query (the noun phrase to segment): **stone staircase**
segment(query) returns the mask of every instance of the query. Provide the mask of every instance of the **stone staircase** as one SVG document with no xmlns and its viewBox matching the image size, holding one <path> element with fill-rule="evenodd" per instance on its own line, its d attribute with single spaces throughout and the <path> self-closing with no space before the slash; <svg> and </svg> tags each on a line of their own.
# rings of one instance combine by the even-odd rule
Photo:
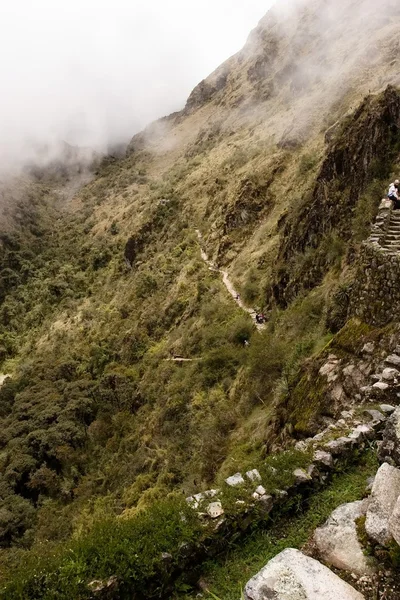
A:
<svg viewBox="0 0 400 600">
<path fill-rule="evenodd" d="M 389 223 L 384 236 L 383 237 L 380 242 L 380 245 L 387 255 L 395 255 L 400 253 L 400 211 L 392 211 Z"/>
</svg>

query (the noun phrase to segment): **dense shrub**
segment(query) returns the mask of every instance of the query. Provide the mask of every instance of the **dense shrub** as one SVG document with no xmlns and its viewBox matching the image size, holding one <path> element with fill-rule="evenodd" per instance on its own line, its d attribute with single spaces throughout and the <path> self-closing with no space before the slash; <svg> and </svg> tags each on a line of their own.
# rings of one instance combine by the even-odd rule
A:
<svg viewBox="0 0 400 600">
<path fill-rule="evenodd" d="M 49 551 L 33 553 L 26 562 L 24 570 L 17 573 L 6 586 L 2 595 L 3 599 L 38 600 L 81 600 L 92 597 L 88 583 L 95 579 L 100 580 L 115 576 L 119 582 L 119 598 L 129 600 L 133 595 L 137 598 L 159 598 L 170 586 L 172 573 L 179 568 L 180 563 L 188 547 L 197 541 L 201 535 L 201 526 L 196 516 L 183 499 L 170 499 L 156 504 L 146 511 L 130 519 L 112 519 L 97 523 L 89 534 L 71 543 Z"/>
</svg>

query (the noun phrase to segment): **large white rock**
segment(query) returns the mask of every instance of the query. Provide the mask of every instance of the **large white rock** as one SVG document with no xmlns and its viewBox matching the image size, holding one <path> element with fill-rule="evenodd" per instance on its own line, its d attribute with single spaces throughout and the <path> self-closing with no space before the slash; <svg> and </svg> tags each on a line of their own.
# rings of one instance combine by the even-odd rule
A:
<svg viewBox="0 0 400 600">
<path fill-rule="evenodd" d="M 390 531 L 393 538 L 394 538 L 398 545 L 400 545 L 400 496 L 397 501 L 391 516 L 389 523 Z"/>
<path fill-rule="evenodd" d="M 218 518 L 224 514 L 224 510 L 223 510 L 221 502 L 217 501 L 217 502 L 210 503 L 207 508 L 207 512 L 209 516 L 213 519 L 214 519 Z"/>
<path fill-rule="evenodd" d="M 383 463 L 378 471 L 372 489 L 371 498 L 367 512 L 365 527 L 368 536 L 382 545 L 386 545 L 392 539 L 389 522 L 398 499 L 400 495 L 400 471 L 387 463 Z"/>
<path fill-rule="evenodd" d="M 293 549 L 286 549 L 269 562 L 260 572 L 247 583 L 244 593 L 245 600 L 364 600 L 364 596 L 342 580 L 326 567 L 317 561 L 304 555 L 300 551 Z"/>
<path fill-rule="evenodd" d="M 245 484 L 245 481 L 241 473 L 236 473 L 235 475 L 228 477 L 225 481 L 229 486 L 234 487 Z"/>
<path fill-rule="evenodd" d="M 342 505 L 335 509 L 324 525 L 316 530 L 314 534 L 314 541 L 319 552 L 321 559 L 325 562 L 337 568 L 361 575 L 371 574 L 373 570 L 367 560 L 357 536 L 356 519 L 366 514 L 368 501 L 358 501 L 351 503 Z"/>
</svg>

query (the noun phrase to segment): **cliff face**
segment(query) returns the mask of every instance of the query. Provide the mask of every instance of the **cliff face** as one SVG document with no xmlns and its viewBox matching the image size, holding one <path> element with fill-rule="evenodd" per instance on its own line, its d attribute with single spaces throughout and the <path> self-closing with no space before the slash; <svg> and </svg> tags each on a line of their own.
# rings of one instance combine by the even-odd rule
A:
<svg viewBox="0 0 400 600">
<path fill-rule="evenodd" d="M 368 187 L 374 180 L 390 178 L 392 166 L 397 158 L 400 147 L 400 95 L 396 89 L 389 87 L 380 98 L 368 97 L 355 112 L 342 123 L 337 125 L 319 173 L 312 193 L 304 198 L 304 203 L 291 214 L 284 228 L 278 256 L 281 266 L 273 287 L 274 298 L 278 304 L 284 306 L 294 299 L 300 291 L 310 289 L 320 283 L 329 268 L 329 250 L 324 243 L 327 236 L 334 234 L 345 242 L 360 241 L 355 238 L 354 216 L 357 206 Z M 298 259 L 307 252 L 311 255 L 298 270 L 293 270 L 294 258 Z"/>
<path fill-rule="evenodd" d="M 45 210 L 39 212 L 39 226 L 4 242 L 0 254 L 0 332 L 3 372 L 12 374 L 0 390 L 0 460 L 2 507 L 6 516 L 0 530 L 1 544 L 12 545 L 25 536 L 27 545 L 68 538 L 104 514 L 128 516 L 176 490 L 192 493 L 218 482 L 277 445 L 321 426 L 325 404 L 325 380 L 313 391 L 314 377 L 328 357 L 313 358 L 346 323 L 360 243 L 367 235 L 384 189 L 399 167 L 400 101 L 396 44 L 400 13 L 397 2 L 345 1 L 310 1 L 288 14 L 271 11 L 251 34 L 245 48 L 194 89 L 183 111 L 155 122 L 131 140 L 126 157 L 98 161 L 93 179 L 77 191 L 72 181 L 62 181 L 71 197 L 60 217 L 49 216 L 55 204 L 60 208 L 60 180 L 38 181 Z M 256 330 L 249 316 L 223 287 L 228 277 L 247 308 L 266 312 L 267 323 Z M 352 386 L 332 405 L 337 413 L 351 400 Z M 343 369 L 352 353 L 336 344 L 343 352 Z"/>
</svg>

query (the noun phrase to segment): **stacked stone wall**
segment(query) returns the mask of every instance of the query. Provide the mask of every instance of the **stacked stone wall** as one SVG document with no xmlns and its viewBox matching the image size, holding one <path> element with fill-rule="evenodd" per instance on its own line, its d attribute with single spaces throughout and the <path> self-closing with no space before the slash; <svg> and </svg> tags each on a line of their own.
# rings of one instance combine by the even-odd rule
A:
<svg viewBox="0 0 400 600">
<path fill-rule="evenodd" d="M 363 243 L 360 251 L 358 268 L 350 303 L 350 316 L 356 316 L 366 323 L 379 327 L 387 324 L 400 314 L 400 252 L 389 252 L 384 243 L 386 235 L 390 222 L 393 210 L 391 201 L 383 200 L 381 204 L 377 218 L 372 228 L 370 237 Z"/>
</svg>

